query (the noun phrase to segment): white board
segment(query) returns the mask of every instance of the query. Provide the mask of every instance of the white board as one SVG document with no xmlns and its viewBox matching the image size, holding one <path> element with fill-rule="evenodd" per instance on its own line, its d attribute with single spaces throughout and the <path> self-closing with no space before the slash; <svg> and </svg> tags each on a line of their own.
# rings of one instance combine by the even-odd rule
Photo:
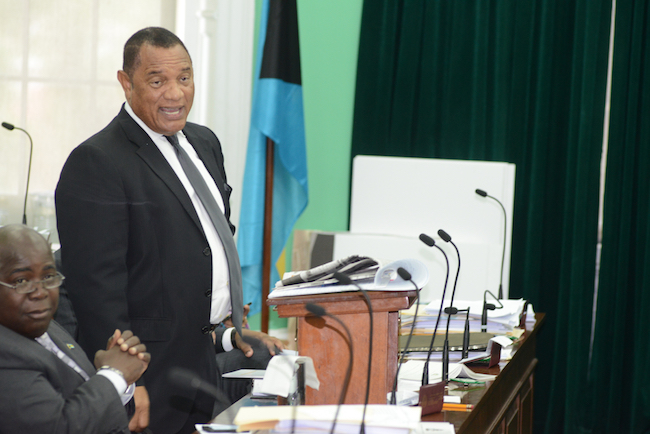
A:
<svg viewBox="0 0 650 434">
<path fill-rule="evenodd" d="M 429 264 L 430 282 L 422 296 L 433 299 L 440 297 L 446 271 L 444 256 L 435 248 L 429 248 L 418 240 L 419 233 L 425 233 L 435 239 L 437 244 L 444 249 L 450 261 L 451 269 L 449 285 L 453 286 L 457 264 L 456 250 L 448 243 L 442 242 L 437 233 L 440 228 L 448 233 L 460 251 L 461 267 L 456 296 L 465 299 L 482 299 L 484 290 L 489 289 L 496 295 L 499 285 L 504 232 L 504 216 L 500 205 L 494 200 L 476 195 L 475 189 L 482 189 L 502 203 L 506 212 L 506 236 L 503 281 L 504 298 L 508 295 L 510 255 L 514 198 L 515 165 L 509 163 L 396 157 L 358 156 L 354 158 L 351 203 L 350 235 L 362 235 L 366 237 L 345 239 L 338 233 L 335 241 L 334 258 L 356 253 L 388 260 L 412 257 Z M 405 244 L 404 238 L 415 242 Z M 379 242 L 376 236 L 383 236 Z"/>
</svg>

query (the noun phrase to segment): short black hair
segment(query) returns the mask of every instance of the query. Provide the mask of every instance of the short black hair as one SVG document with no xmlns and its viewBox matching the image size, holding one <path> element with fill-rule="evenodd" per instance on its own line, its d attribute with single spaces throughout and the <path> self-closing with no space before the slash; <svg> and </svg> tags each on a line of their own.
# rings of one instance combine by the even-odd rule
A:
<svg viewBox="0 0 650 434">
<path fill-rule="evenodd" d="M 131 79 L 134 71 L 138 68 L 140 61 L 140 49 L 145 43 L 154 47 L 167 48 L 171 48 L 177 45 L 181 45 L 185 51 L 189 54 L 188 50 L 180 39 L 173 33 L 165 28 L 157 27 L 147 27 L 133 34 L 127 41 L 124 47 L 123 58 L 123 69 Z"/>
</svg>

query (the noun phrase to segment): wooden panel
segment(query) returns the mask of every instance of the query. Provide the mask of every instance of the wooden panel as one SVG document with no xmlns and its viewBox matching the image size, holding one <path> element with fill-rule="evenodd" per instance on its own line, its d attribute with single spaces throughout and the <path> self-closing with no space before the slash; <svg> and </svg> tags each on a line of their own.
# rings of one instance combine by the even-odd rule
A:
<svg viewBox="0 0 650 434">
<path fill-rule="evenodd" d="M 312 303 L 320 305 L 332 314 L 339 315 L 351 313 L 368 312 L 368 308 L 364 296 L 359 292 L 346 292 L 342 293 L 323 294 L 304 296 L 287 297 L 266 300 L 268 305 L 275 305 L 279 316 L 282 317 L 303 317 L 311 314 L 304 307 L 308 303 Z M 373 312 L 381 312 L 398 311 L 410 307 L 414 300 L 416 295 L 416 291 L 368 291 L 369 298 L 371 299 Z"/>
<path fill-rule="evenodd" d="M 537 322 L 534 328 L 527 329 L 523 338 L 515 345 L 512 360 L 491 368 L 472 368 L 476 371 L 497 375 L 497 379 L 482 386 L 467 387 L 461 402 L 476 406 L 472 412 L 442 412 L 424 416 L 422 421 L 447 421 L 453 424 L 458 434 L 478 433 L 505 434 L 508 424 L 509 432 L 532 433 L 533 421 L 534 372 L 537 361 L 535 357 L 536 334 L 544 319 L 544 314 L 536 314 Z M 307 324 L 301 328 L 303 345 L 310 347 L 317 354 L 319 377 L 324 387 L 318 393 L 328 397 L 328 404 L 337 403 L 342 382 L 348 362 L 346 341 L 340 329 L 328 318 L 324 320 L 312 317 L 304 317 L 299 319 Z M 396 366 L 396 357 L 377 350 L 373 359 L 371 401 L 374 393 L 376 397 L 383 396 L 385 403 L 385 394 L 390 390 Z M 360 348 L 354 361 L 356 368 L 367 366 L 367 352 L 362 354 L 364 337 L 367 345 L 367 314 L 350 315 L 349 321 L 356 322 L 359 329 L 353 343 Z M 391 346 L 390 339 L 397 345 L 397 334 L 392 332 L 397 329 L 397 312 L 389 312 L 384 323 L 387 347 L 381 347 L 375 335 L 376 348 L 387 348 Z M 365 393 L 365 376 L 354 372 L 348 397 L 362 404 Z M 231 423 L 236 410 L 229 409 L 217 418 L 221 423 Z M 376 359 L 386 359 L 385 373 L 379 362 L 375 365 Z M 326 381 L 336 385 L 331 391 L 327 389 Z M 383 384 L 381 393 L 377 392 L 376 383 Z M 461 392 L 463 386 L 455 386 L 450 383 L 450 387 L 457 387 Z M 315 392 L 311 399 L 318 399 Z M 326 349 L 331 346 L 336 347 L 330 351 Z M 308 395 L 312 389 L 307 388 Z M 255 401 L 248 397 L 247 401 Z"/>
<path fill-rule="evenodd" d="M 319 391 L 307 387 L 306 404 L 333 404 L 339 402 L 349 362 L 348 338 L 342 326 L 331 318 L 304 317 L 299 319 L 298 346 L 301 354 L 309 355 L 313 360 L 317 375 L 321 383 Z M 369 318 L 367 313 L 340 316 L 352 333 L 352 340 L 354 353 L 351 380 L 344 402 L 348 404 L 362 404 L 365 400 L 370 333 L 369 332 Z M 375 314 L 374 317 L 373 358 L 372 362 L 370 403 L 385 403 L 388 367 L 386 354 L 389 344 L 387 339 L 388 315 Z"/>
<path fill-rule="evenodd" d="M 370 345 L 370 333 L 368 309 L 364 296 L 357 292 L 295 297 L 269 300 L 268 304 L 276 304 L 279 317 L 298 316 L 298 350 L 300 354 L 311 357 L 321 384 L 319 390 L 306 388 L 306 405 L 338 404 L 343 387 L 349 360 L 348 337 L 343 327 L 335 320 L 328 316 L 321 318 L 312 316 L 305 308 L 306 302 L 318 304 L 331 314 L 335 315 L 350 329 L 354 353 L 350 385 L 345 396 L 344 404 L 361 404 L 365 401 L 368 373 L 368 360 Z M 373 349 L 369 403 L 376 404 L 385 404 L 387 393 L 391 390 L 397 365 L 398 325 L 398 310 L 409 308 L 416 295 L 415 291 L 389 292 L 372 292 L 368 293 L 372 303 L 374 324 Z"/>
<path fill-rule="evenodd" d="M 493 368 L 477 367 L 471 368 L 478 372 L 497 375 L 495 380 L 487 383 L 482 387 L 473 387 L 464 393 L 462 387 L 450 383 L 449 388 L 455 388 L 455 393 L 462 393 L 462 403 L 475 405 L 470 413 L 454 412 L 443 412 L 423 417 L 426 421 L 445 421 L 453 423 L 458 434 L 479 433 L 501 434 L 507 432 L 508 428 L 516 427 L 518 431 L 513 432 L 532 432 L 532 420 L 533 374 L 537 361 L 535 357 L 536 335 L 545 318 L 545 314 L 536 314 L 537 323 L 533 327 L 529 324 L 524 336 L 516 343 L 510 362 L 502 362 Z M 515 415 L 520 421 L 509 426 Z M 530 431 L 525 431 L 524 424 L 530 427 Z"/>
<path fill-rule="evenodd" d="M 521 403 L 521 434 L 533 434 L 533 406 L 534 402 L 533 398 L 534 384 L 534 375 L 531 375 L 527 384 L 526 390 L 522 390 L 520 395 Z"/>
<path fill-rule="evenodd" d="M 492 434 L 504 434 L 505 432 L 505 421 L 501 421 L 503 422 L 499 424 L 489 433 Z"/>
<path fill-rule="evenodd" d="M 506 434 L 519 434 L 519 415 L 520 417 L 519 408 L 519 400 L 520 399 L 516 398 L 509 407 L 507 411 L 505 416 Z"/>
</svg>

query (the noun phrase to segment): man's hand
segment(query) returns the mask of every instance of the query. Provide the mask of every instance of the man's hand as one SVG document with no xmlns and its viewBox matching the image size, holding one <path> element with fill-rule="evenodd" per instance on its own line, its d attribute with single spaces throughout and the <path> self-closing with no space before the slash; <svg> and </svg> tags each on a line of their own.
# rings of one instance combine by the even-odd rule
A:
<svg viewBox="0 0 650 434">
<path fill-rule="evenodd" d="M 144 344 L 140 345 L 139 339 L 130 330 L 126 330 L 123 334 L 119 329 L 116 329 L 113 335 L 109 338 L 106 349 L 109 350 L 117 344 L 123 352 L 128 352 L 132 355 L 137 355 L 142 361 L 146 350 Z"/>
<path fill-rule="evenodd" d="M 235 335 L 236 347 L 236 348 L 242 351 L 246 357 L 251 358 L 254 352 L 254 351 L 251 345 L 244 341 L 237 331 L 233 329 L 232 333 Z"/>
<path fill-rule="evenodd" d="M 110 339 L 107 344 L 107 350 L 101 350 L 96 353 L 94 361 L 95 367 L 109 366 L 122 372 L 124 378 L 127 384 L 131 384 L 137 380 L 144 372 L 147 368 L 150 361 L 151 356 L 146 350 L 146 346 L 142 344 L 137 336 L 133 335 L 131 331 L 126 331 L 122 334 L 118 329 Z"/>
<path fill-rule="evenodd" d="M 130 421 L 128 427 L 131 432 L 142 432 L 149 424 L 150 400 L 145 386 L 136 386 L 134 393 L 135 411 L 134 415 Z"/>
<path fill-rule="evenodd" d="M 243 312 L 244 310 L 243 315 L 242 328 L 248 328 L 248 325 L 247 316 L 250 311 L 250 303 L 245 305 L 244 304 Z M 234 327 L 234 324 L 232 322 L 232 316 L 228 316 L 223 322 L 224 326 L 228 328 Z"/>
<path fill-rule="evenodd" d="M 251 337 L 260 341 L 266 345 L 271 356 L 276 355 L 276 349 L 280 351 L 284 349 L 284 345 L 282 341 L 265 333 L 254 331 L 247 329 L 242 329 L 243 337 Z M 251 357 L 253 354 L 253 348 L 234 330 L 232 331 L 236 334 L 236 338 L 237 347 L 244 353 L 246 357 Z"/>
<path fill-rule="evenodd" d="M 122 372 L 127 384 L 131 384 L 137 380 L 144 372 L 147 368 L 151 358 L 150 354 L 146 350 L 146 346 L 140 342 L 139 338 L 128 330 L 122 333 L 118 328 L 107 342 L 107 349 L 98 351 L 95 356 L 95 366 L 98 368 L 105 365 L 115 368 Z M 148 393 L 144 386 L 137 386 L 134 392 L 135 413 L 129 423 L 129 429 L 133 432 L 142 432 L 149 424 L 149 415 L 150 403 Z"/>
</svg>

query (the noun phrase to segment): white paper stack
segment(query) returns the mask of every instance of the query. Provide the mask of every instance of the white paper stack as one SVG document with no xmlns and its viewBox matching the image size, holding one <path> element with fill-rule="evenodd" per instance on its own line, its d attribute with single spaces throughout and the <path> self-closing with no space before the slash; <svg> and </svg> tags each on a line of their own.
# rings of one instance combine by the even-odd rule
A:
<svg viewBox="0 0 650 434">
<path fill-rule="evenodd" d="M 398 379 L 398 391 L 417 391 L 421 387 L 422 381 L 422 377 L 425 361 L 417 360 L 409 360 L 401 366 Z M 449 379 L 464 378 L 469 378 L 479 381 L 490 381 L 495 379 L 496 375 L 482 374 L 474 372 L 469 368 L 463 364 L 457 363 L 449 363 Z M 442 362 L 432 361 L 429 364 L 429 384 L 433 384 L 442 381 Z"/>
<path fill-rule="evenodd" d="M 421 306 L 415 323 L 414 334 L 429 335 L 434 333 L 437 317 L 437 309 L 435 314 L 430 314 Z M 465 325 L 466 314 L 451 315 L 449 329 L 451 333 L 463 333 Z M 496 334 L 505 334 L 513 330 L 511 326 L 498 322 L 488 320 L 486 332 Z M 400 313 L 401 322 L 400 335 L 408 335 L 415 316 L 409 313 Z M 469 324 L 470 322 L 470 332 L 481 332 L 481 317 L 475 318 L 470 312 Z M 443 314 L 440 318 L 438 326 L 438 335 L 445 334 L 447 319 L 447 315 Z M 453 307 L 458 307 L 455 302 Z M 438 299 L 438 308 L 440 302 Z"/>
<path fill-rule="evenodd" d="M 334 405 L 318 405 L 312 406 L 247 407 L 241 407 L 234 421 L 240 431 L 248 431 L 268 429 L 276 432 L 313 433 L 329 433 L 338 407 Z M 368 405 L 365 416 L 365 433 L 370 434 L 407 434 L 412 430 L 418 429 L 421 416 L 421 407 L 406 407 L 383 405 Z M 358 434 L 363 414 L 363 405 L 342 405 L 337 416 L 335 434 Z"/>
<path fill-rule="evenodd" d="M 500 300 L 503 307 L 495 310 L 488 310 L 488 319 L 487 324 L 489 333 L 502 334 L 511 331 L 520 324 L 520 318 L 526 305 L 525 300 L 521 299 L 515 300 Z M 476 332 L 481 331 L 481 320 L 483 305 L 483 300 L 476 301 L 454 300 L 453 307 L 461 310 L 470 309 L 470 332 Z M 435 325 L 435 321 L 440 308 L 441 303 L 440 299 L 431 302 L 424 308 L 425 314 L 422 318 L 418 318 L 416 326 L 422 329 L 429 328 L 431 324 Z M 464 329 L 466 314 L 463 313 L 451 316 L 450 323 L 450 331 L 458 331 L 462 332 Z M 445 329 L 448 315 L 443 313 L 440 318 L 440 323 Z M 449 300 L 445 300 L 443 309 L 449 307 Z M 491 301 L 492 304 L 498 304 L 494 301 Z"/>
</svg>

